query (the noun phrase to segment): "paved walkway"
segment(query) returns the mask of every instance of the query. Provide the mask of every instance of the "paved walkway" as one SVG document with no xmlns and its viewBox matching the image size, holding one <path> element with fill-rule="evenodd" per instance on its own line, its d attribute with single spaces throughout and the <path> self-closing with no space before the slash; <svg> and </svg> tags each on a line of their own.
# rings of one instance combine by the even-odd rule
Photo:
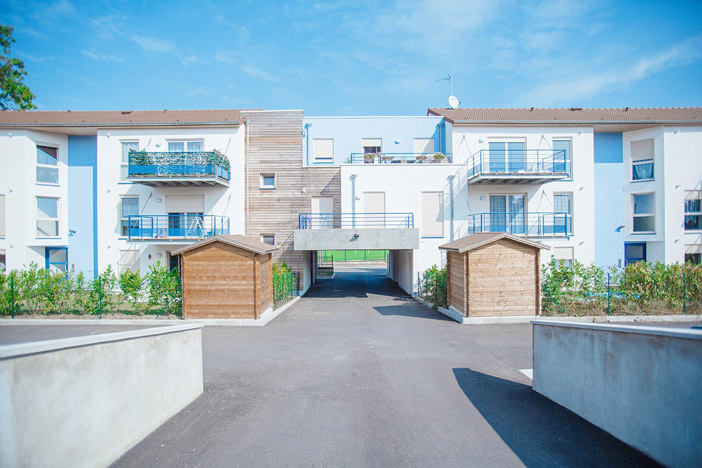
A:
<svg viewBox="0 0 702 468">
<path fill-rule="evenodd" d="M 414 466 L 531 466 L 601 467 L 606 466 L 651 466 L 653 462 L 594 426 L 531 390 L 529 380 L 518 369 L 531 368 L 531 325 L 498 325 L 462 326 L 412 301 L 379 271 L 353 270 L 338 273 L 336 279 L 319 282 L 304 298 L 264 328 L 205 327 L 204 334 L 205 393 L 135 447 L 114 465 L 120 467 L 149 467 Z"/>
</svg>

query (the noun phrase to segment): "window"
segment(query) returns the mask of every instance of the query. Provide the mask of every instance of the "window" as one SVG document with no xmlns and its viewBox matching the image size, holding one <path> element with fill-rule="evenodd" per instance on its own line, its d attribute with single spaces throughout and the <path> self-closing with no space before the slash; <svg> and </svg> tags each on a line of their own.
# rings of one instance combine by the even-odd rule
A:
<svg viewBox="0 0 702 468">
<path fill-rule="evenodd" d="M 434 154 L 434 138 L 414 138 L 414 154 Z"/>
<path fill-rule="evenodd" d="M 554 227 L 555 233 L 573 234 L 573 228 L 572 215 L 573 211 L 572 202 L 572 193 L 554 193 Z"/>
<path fill-rule="evenodd" d="M 276 179 L 275 174 L 260 174 L 260 189 L 266 189 L 271 190 L 276 189 Z"/>
<path fill-rule="evenodd" d="M 625 264 L 633 263 L 642 261 L 646 261 L 646 243 L 625 243 Z"/>
<path fill-rule="evenodd" d="M 121 158 L 120 176 L 120 180 L 124 181 L 127 180 L 128 175 L 129 161 L 129 152 L 138 150 L 138 141 L 131 141 L 129 142 L 121 142 L 122 149 Z"/>
<path fill-rule="evenodd" d="M 689 231 L 702 230 L 702 191 L 698 190 L 692 191 L 685 191 L 684 214 L 684 230 Z"/>
<path fill-rule="evenodd" d="M 647 139 L 645 140 L 631 142 L 632 177 L 632 181 L 654 180 L 654 139 Z"/>
<path fill-rule="evenodd" d="M 481 220 L 483 232 L 507 232 L 511 234 L 527 234 L 527 227 L 525 212 L 525 195 L 521 194 L 515 195 L 490 195 L 490 213 Z"/>
<path fill-rule="evenodd" d="M 4 238 L 6 235 L 6 214 L 5 195 L 0 195 L 0 238 Z"/>
<path fill-rule="evenodd" d="M 139 273 L 139 250 L 120 250 L 119 253 L 118 269 L 120 275 L 128 271 Z"/>
<path fill-rule="evenodd" d="M 139 218 L 132 218 L 130 223 L 130 216 L 139 216 L 139 197 L 125 197 L 121 199 L 121 205 L 120 209 L 121 213 L 121 227 L 120 232 L 121 236 L 127 237 L 133 234 L 136 235 L 140 226 L 140 222 Z"/>
<path fill-rule="evenodd" d="M 334 155 L 334 139 L 313 139 L 313 162 L 332 162 Z"/>
<path fill-rule="evenodd" d="M 203 141 L 168 141 L 168 152 L 200 152 L 204 151 L 204 145 Z"/>
<path fill-rule="evenodd" d="M 633 206 L 633 232 L 637 233 L 648 232 L 652 233 L 655 232 L 654 197 L 654 193 L 649 193 L 647 194 L 635 194 L 632 196 Z"/>
<path fill-rule="evenodd" d="M 2 272 L 6 271 L 6 254 L 4 250 L 0 250 L 0 272 Z"/>
<path fill-rule="evenodd" d="M 68 264 L 67 247 L 45 247 L 45 268 L 52 271 L 68 272 Z"/>
<path fill-rule="evenodd" d="M 272 234 L 263 234 L 260 236 L 261 242 L 272 245 L 275 245 L 275 236 Z"/>
<path fill-rule="evenodd" d="M 565 266 L 572 267 L 574 259 L 574 247 L 553 247 L 553 256 L 555 260 L 564 262 Z"/>
<path fill-rule="evenodd" d="M 362 146 L 364 154 L 376 154 L 381 153 L 382 149 L 382 139 L 372 138 L 374 139 L 362 139 Z"/>
<path fill-rule="evenodd" d="M 525 142 L 521 141 L 511 141 L 507 142 L 501 141 L 491 141 L 489 144 L 489 150 L 486 161 L 482 161 L 483 166 L 483 170 L 487 170 L 492 173 L 507 173 L 524 172 L 526 169 L 526 159 Z"/>
<path fill-rule="evenodd" d="M 36 235 L 40 237 L 57 237 L 59 234 L 58 199 L 54 198 L 37 197 L 37 228 Z"/>
<path fill-rule="evenodd" d="M 207 233 L 204 223 L 205 220 L 202 212 L 168 212 L 168 237 L 205 237 Z"/>
<path fill-rule="evenodd" d="M 58 175 L 58 149 L 51 147 L 37 145 L 36 176 L 37 183 L 55 184 L 59 184 Z"/>
<path fill-rule="evenodd" d="M 570 139 L 553 139 L 553 146 L 554 153 L 553 160 L 553 172 L 558 173 L 566 173 L 570 179 L 572 177 L 571 166 L 572 168 L 571 155 L 572 152 L 571 147 L 572 143 Z"/>
<path fill-rule="evenodd" d="M 422 192 L 422 229 L 421 233 L 422 237 L 431 237 L 440 238 L 444 237 L 444 223 L 443 200 L 443 192 Z"/>
<path fill-rule="evenodd" d="M 685 250 L 684 259 L 685 263 L 691 263 L 698 264 L 702 263 L 702 244 L 690 244 L 685 246 Z"/>
</svg>

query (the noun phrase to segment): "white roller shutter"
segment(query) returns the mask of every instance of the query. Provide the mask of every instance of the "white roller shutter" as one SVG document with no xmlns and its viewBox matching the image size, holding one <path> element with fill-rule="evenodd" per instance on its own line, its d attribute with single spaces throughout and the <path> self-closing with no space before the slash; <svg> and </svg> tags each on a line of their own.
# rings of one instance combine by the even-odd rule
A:
<svg viewBox="0 0 702 468">
<path fill-rule="evenodd" d="M 167 213 L 204 213 L 204 195 L 166 195 L 166 209 Z"/>
<path fill-rule="evenodd" d="M 631 144 L 631 159 L 635 161 L 653 159 L 654 157 L 654 139 L 645 139 L 647 140 L 633 141 Z"/>
<path fill-rule="evenodd" d="M 422 210 L 421 215 L 422 219 L 421 223 L 422 229 L 421 233 L 422 237 L 444 237 L 444 231 L 443 192 L 422 192 Z"/>
<path fill-rule="evenodd" d="M 313 139 L 313 157 L 315 161 L 320 160 L 332 160 L 334 155 L 334 139 Z"/>
</svg>

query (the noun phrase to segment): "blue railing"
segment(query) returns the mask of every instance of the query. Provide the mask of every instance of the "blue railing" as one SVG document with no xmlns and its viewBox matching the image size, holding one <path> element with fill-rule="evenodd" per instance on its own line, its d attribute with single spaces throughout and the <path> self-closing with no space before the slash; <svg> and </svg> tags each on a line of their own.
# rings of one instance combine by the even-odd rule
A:
<svg viewBox="0 0 702 468">
<path fill-rule="evenodd" d="M 348 163 L 353 164 L 365 164 L 420 163 L 452 163 L 452 155 L 441 153 L 351 153 Z"/>
<path fill-rule="evenodd" d="M 564 237 L 572 234 L 572 216 L 564 212 L 537 212 L 533 213 L 505 212 L 487 212 L 470 215 L 468 219 L 468 234 L 487 232 L 505 232 L 516 235 L 523 235 L 529 237 Z"/>
<path fill-rule="evenodd" d="M 128 178 L 219 178 L 230 181 L 230 164 L 228 158 L 218 151 L 200 152 L 158 152 L 130 151 L 129 155 Z"/>
<path fill-rule="evenodd" d="M 519 150 L 508 150 L 480 150 L 467 160 L 469 178 L 481 175 L 557 175 L 570 176 L 570 163 L 565 150 L 540 149 L 534 150 L 529 149 Z"/>
<path fill-rule="evenodd" d="M 414 228 L 414 213 L 299 213 L 298 229 L 331 229 L 372 228 L 387 228 L 391 229 L 404 228 Z"/>
<path fill-rule="evenodd" d="M 128 217 L 127 235 L 130 240 L 167 240 L 198 239 L 220 235 L 228 235 L 230 231 L 229 217 L 213 215 L 203 215 L 195 214 L 173 213 L 166 215 L 136 215 Z"/>
</svg>

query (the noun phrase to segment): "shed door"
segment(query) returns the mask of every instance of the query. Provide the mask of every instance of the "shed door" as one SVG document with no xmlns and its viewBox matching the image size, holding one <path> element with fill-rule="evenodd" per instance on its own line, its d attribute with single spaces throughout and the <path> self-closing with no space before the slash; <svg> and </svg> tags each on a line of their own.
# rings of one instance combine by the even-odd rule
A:
<svg viewBox="0 0 702 468">
<path fill-rule="evenodd" d="M 361 221 L 361 226 L 370 227 L 385 227 L 385 192 L 363 192 L 364 206 L 364 213 L 365 215 Z"/>
<path fill-rule="evenodd" d="M 311 197 L 311 213 L 313 214 L 312 219 L 312 229 L 329 229 L 333 228 L 333 197 Z"/>
</svg>

